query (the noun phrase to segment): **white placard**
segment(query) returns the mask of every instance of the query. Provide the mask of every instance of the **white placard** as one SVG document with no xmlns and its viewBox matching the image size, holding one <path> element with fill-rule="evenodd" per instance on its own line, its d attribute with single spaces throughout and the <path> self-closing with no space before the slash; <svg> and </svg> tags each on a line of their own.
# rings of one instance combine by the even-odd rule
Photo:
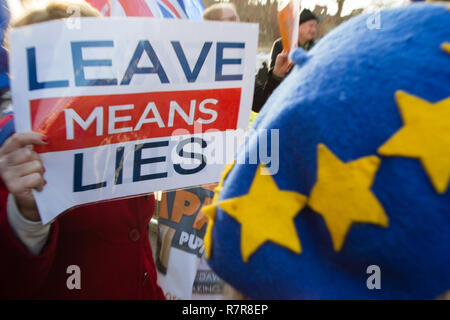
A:
<svg viewBox="0 0 450 320">
<path fill-rule="evenodd" d="M 50 21 L 14 29 L 9 33 L 11 82 L 16 132 L 37 131 L 49 136 L 49 145 L 35 148 L 40 154 L 46 169 L 45 178 L 48 182 L 43 191 L 34 193 L 43 223 L 49 222 L 59 214 L 74 206 L 98 201 L 190 186 L 217 182 L 223 167 L 233 151 L 223 145 L 225 135 L 247 127 L 252 103 L 258 28 L 256 24 L 138 18 L 81 18 L 80 28 L 75 28 L 65 20 Z M 219 149 L 223 150 L 221 161 L 217 156 Z"/>
</svg>

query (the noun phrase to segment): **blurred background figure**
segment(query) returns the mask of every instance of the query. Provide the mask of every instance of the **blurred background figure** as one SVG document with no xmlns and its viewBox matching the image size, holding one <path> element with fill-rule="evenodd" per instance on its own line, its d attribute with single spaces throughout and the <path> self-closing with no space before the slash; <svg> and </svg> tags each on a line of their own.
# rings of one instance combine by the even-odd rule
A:
<svg viewBox="0 0 450 320">
<path fill-rule="evenodd" d="M 206 20 L 224 21 L 235 22 L 239 22 L 240 20 L 235 7 L 234 4 L 230 3 L 218 3 L 211 6 L 206 9 L 203 15 L 203 19 Z"/>
<path fill-rule="evenodd" d="M 265 78 L 257 77 L 255 84 L 255 90 L 252 111 L 259 112 L 271 94 L 290 71 L 292 67 L 292 63 L 288 59 L 289 51 L 284 51 L 281 38 L 278 38 L 273 44 L 270 56 L 270 62 L 268 72 L 258 72 L 258 74 L 266 74 Z M 308 9 L 304 9 L 300 14 L 298 35 L 298 47 L 300 47 L 307 51 L 313 47 L 314 43 L 314 37 L 316 36 L 319 20 L 317 16 Z"/>
<path fill-rule="evenodd" d="M 298 46 L 306 50 L 307 51 L 313 47 L 314 43 L 314 38 L 316 34 L 318 26 L 318 19 L 309 9 L 304 9 L 300 14 L 298 34 Z M 272 48 L 271 57 L 269 68 L 273 69 L 275 66 L 277 56 L 284 50 L 282 43 L 281 38 L 278 38 L 274 43 Z M 286 75 L 277 70 L 279 73 L 275 75 L 281 78 Z"/>
</svg>

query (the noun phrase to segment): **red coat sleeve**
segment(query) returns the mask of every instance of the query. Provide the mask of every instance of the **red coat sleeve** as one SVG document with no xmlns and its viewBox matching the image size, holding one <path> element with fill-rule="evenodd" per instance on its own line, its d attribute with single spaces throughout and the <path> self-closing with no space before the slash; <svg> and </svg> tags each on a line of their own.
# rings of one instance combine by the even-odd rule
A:
<svg viewBox="0 0 450 320">
<path fill-rule="evenodd" d="M 39 290 L 46 279 L 53 262 L 56 250 L 58 231 L 58 223 L 56 220 L 52 225 L 48 241 L 44 247 L 40 255 L 34 255 L 28 252 L 25 247 L 15 235 L 7 219 L 7 198 L 9 193 L 0 181 L 0 250 L 1 254 L 0 267 L 0 299 L 25 299 L 32 298 Z"/>
</svg>

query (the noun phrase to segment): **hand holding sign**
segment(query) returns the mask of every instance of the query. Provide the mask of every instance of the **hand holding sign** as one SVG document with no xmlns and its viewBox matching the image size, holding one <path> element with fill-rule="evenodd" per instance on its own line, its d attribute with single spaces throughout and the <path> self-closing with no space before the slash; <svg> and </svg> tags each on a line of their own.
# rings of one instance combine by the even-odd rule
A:
<svg viewBox="0 0 450 320">
<path fill-rule="evenodd" d="M 293 65 L 291 61 L 290 61 L 288 57 L 289 53 L 288 51 L 282 51 L 277 57 L 275 63 L 273 71 L 273 75 L 274 75 L 279 78 L 283 78 L 289 71 L 292 67 Z"/>
<path fill-rule="evenodd" d="M 39 214 L 35 200 L 31 190 L 34 189 L 41 192 L 45 184 L 43 176 L 44 170 L 41 159 L 37 153 L 30 148 L 31 145 L 47 145 L 46 137 L 41 134 L 33 132 L 23 132 L 21 133 L 16 133 L 6 140 L 4 144 L 0 149 L 0 176 L 10 192 L 15 198 L 19 210 L 26 219 L 34 221 L 40 220 Z"/>
</svg>

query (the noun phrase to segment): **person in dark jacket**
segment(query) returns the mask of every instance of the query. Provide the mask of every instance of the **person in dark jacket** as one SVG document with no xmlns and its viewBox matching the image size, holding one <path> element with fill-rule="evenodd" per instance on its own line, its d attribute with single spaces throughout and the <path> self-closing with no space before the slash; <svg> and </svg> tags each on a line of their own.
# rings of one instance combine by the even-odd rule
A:
<svg viewBox="0 0 450 320">
<path fill-rule="evenodd" d="M 281 39 L 281 37 L 274 42 L 272 47 L 268 75 L 262 82 L 259 78 L 256 79 L 252 111 L 259 112 L 271 94 L 289 72 L 292 66 L 288 58 L 289 51 L 284 51 Z M 298 46 L 307 51 L 313 47 L 314 43 L 314 37 L 317 31 L 318 19 L 310 10 L 305 9 L 300 13 L 298 36 Z"/>
</svg>

